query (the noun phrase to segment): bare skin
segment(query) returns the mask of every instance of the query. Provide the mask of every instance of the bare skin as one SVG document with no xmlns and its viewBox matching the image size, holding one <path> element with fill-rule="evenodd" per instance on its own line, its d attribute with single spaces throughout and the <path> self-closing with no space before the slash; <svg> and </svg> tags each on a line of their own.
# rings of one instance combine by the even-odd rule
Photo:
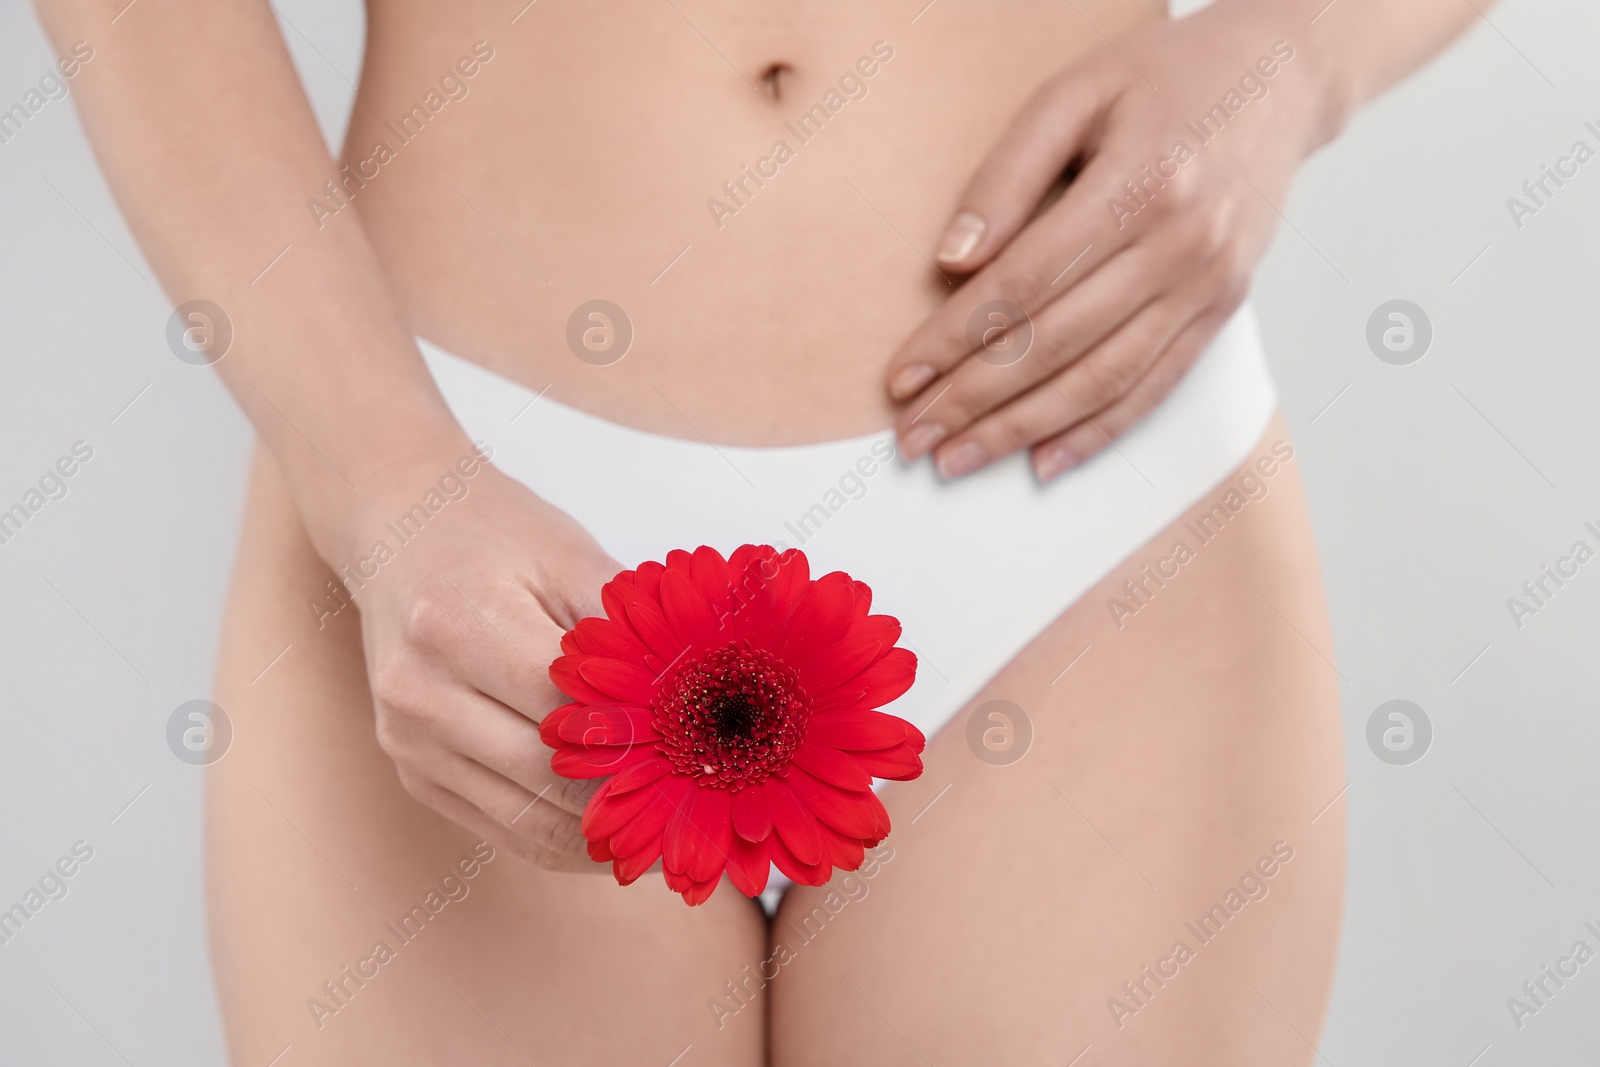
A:
<svg viewBox="0 0 1600 1067">
<path fill-rule="evenodd" d="M 1321 811 L 1343 786 L 1336 679 L 1322 593 L 1294 465 L 1119 630 L 1105 603 L 1184 533 L 1179 522 L 1153 539 L 1039 636 L 973 702 L 1003 697 L 1026 709 L 1036 729 L 1031 751 L 1010 767 L 980 763 L 965 744 L 965 712 L 930 743 L 921 780 L 887 787 L 894 856 L 809 944 L 794 932 L 829 889 L 792 890 L 771 929 L 758 909 L 726 888 L 692 910 L 650 878 L 626 889 L 587 875 L 552 873 L 502 851 L 436 921 L 340 1006 L 321 987 L 394 935 L 383 926 L 409 911 L 479 839 L 406 795 L 376 739 L 356 619 L 345 613 L 319 632 L 300 592 L 327 580 L 272 461 L 256 459 L 216 696 L 236 722 L 234 750 L 213 769 L 207 805 L 212 948 L 234 1062 L 265 1062 L 291 1043 L 296 1063 L 667 1062 L 690 1043 L 698 1064 L 775 1064 L 922 1063 L 917 1048 L 939 1063 L 1063 1063 L 1092 1042 L 1096 1063 L 1307 1064 L 1328 1000 L 1338 939 L 1344 852 L 1343 804 Z M 1295 851 L 1253 902 L 1206 947 L 1185 930 L 1281 840 Z M 1119 1029 L 1105 1003 L 1183 938 L 1197 957 Z M 799 949 L 755 1006 L 718 1019 L 710 1000 L 738 1007 L 725 988 L 773 957 L 777 940 Z M 257 682 L 251 681 L 287 641 L 295 648 Z M 1251 456 L 1287 436 L 1279 420 Z"/>
<path fill-rule="evenodd" d="M 1180 523 L 1152 539 L 1037 638 L 974 700 L 1008 699 L 1028 713 L 1036 733 L 1031 750 L 1016 764 L 996 767 L 972 758 L 963 714 L 930 743 L 923 777 L 887 790 L 895 854 L 860 903 L 852 903 L 779 974 L 771 1002 L 774 1062 L 780 1065 L 966 1063 L 1061 1064 L 1092 1044 L 1095 1064 L 1275 1065 L 1312 1062 L 1334 974 L 1344 871 L 1343 806 L 1326 807 L 1344 786 L 1337 691 L 1326 612 L 1297 472 L 1285 468 L 1258 512 L 1199 550 L 1199 558 L 1118 627 L 1106 603 L 1180 539 L 1193 540 Z M 1266 882 L 1268 896 L 1247 906 L 1207 945 L 1188 930 L 1278 841 L 1291 846 L 1294 858 Z M 1110 1011 L 1110 997 L 1137 1008 L 1122 986 L 1170 952 L 1179 939 L 1196 953 L 1131 1016 Z M 772 935 L 795 946 L 797 926 L 828 892 L 801 886 L 786 896 Z M 1251 456 L 1287 436 L 1279 418 Z M 1203 497 L 1195 512 L 1215 504 L 1221 489 Z"/>
<path fill-rule="evenodd" d="M 1103 40 L 1072 6 L 1023 0 L 1001 10 L 959 5 L 917 21 L 885 7 L 801 6 L 746 19 L 728 5 L 655 3 L 606 11 L 572 6 L 534 7 L 513 27 L 499 14 L 400 2 L 369 5 L 372 45 L 342 162 L 358 163 L 444 70 L 480 38 L 497 50 L 469 88 L 352 199 L 417 332 L 456 353 L 597 414 L 671 436 L 762 446 L 848 437 L 889 425 L 897 409 L 881 384 L 886 362 L 908 331 L 953 289 L 924 258 L 980 156 L 997 138 L 996 116 L 1011 116 L 1049 75 Z M 557 343 L 575 306 L 598 295 L 621 305 L 637 327 L 635 346 L 620 363 L 593 368 Z M 874 61 L 861 99 L 851 101 L 805 144 L 789 128 L 864 57 Z M 707 200 L 733 204 L 722 184 L 758 162 L 780 138 L 796 152 L 736 212 L 714 221 Z M 1078 6 L 1110 36 L 1157 21 L 1161 3 L 1102 0 Z M 675 86 L 670 116 L 631 103 L 656 85 Z M 960 40 L 983 76 L 952 77 L 950 48 Z M 353 220 L 344 213 L 325 222 L 329 232 Z M 881 279 L 865 300 L 858 285 L 866 278 Z"/>
<path fill-rule="evenodd" d="M 210 854 L 216 969 L 235 1059 L 265 1063 L 289 1044 L 304 1062 L 668 1061 L 692 1043 L 697 1063 L 893 1062 L 936 1047 L 956 1060 L 1065 1061 L 1090 1041 L 1104 1062 L 1278 1063 L 1309 1059 L 1331 978 L 1343 841 L 1339 809 L 1309 820 L 1342 783 L 1326 621 L 1294 470 L 1126 628 L 1106 633 L 1105 586 L 1074 606 L 996 679 L 989 690 L 1027 706 L 1040 728 L 1033 753 L 1004 771 L 975 763 L 955 728 L 932 740 L 923 781 L 887 790 L 898 853 L 846 921 L 855 932 L 812 945 L 753 1010 L 718 1028 L 705 1002 L 770 949 L 760 914 L 725 891 L 698 911 L 649 886 L 622 891 L 590 873 L 576 825 L 587 793 L 554 780 L 534 725 L 559 699 L 540 669 L 617 566 L 574 521 L 488 467 L 467 502 L 322 631 L 305 601 L 469 449 L 410 342 L 416 333 L 578 407 L 662 433 L 765 446 L 834 438 L 910 419 L 899 372 L 931 359 L 959 405 L 935 456 L 976 436 L 995 454 L 1049 447 L 1064 431 L 1085 456 L 1164 395 L 1234 299 L 1270 228 L 1239 197 L 1241 175 L 1280 192 L 1298 159 L 1337 131 L 1348 112 L 1440 47 L 1471 13 L 1445 1 L 1344 0 L 1315 25 L 1288 0 L 1225 0 L 1207 20 L 1167 30 L 1155 4 L 1103 3 L 763 10 L 725 4 L 372 4 L 362 81 L 342 163 L 368 176 L 335 200 L 323 186 L 344 176 L 322 144 L 264 2 L 39 0 L 55 42 L 96 41 L 74 95 L 117 199 L 174 303 L 202 296 L 226 308 L 236 341 L 217 369 L 262 437 L 217 686 L 239 738 L 214 778 Z M 971 387 L 970 358 L 952 331 L 979 290 L 1038 304 L 1028 285 L 1081 250 L 1075 188 L 1031 223 L 1042 176 L 1072 153 L 1094 155 L 1085 177 L 1134 170 L 1168 118 L 1202 111 L 1280 36 L 1301 50 L 1243 129 L 1117 246 L 1145 255 L 1167 290 L 1109 290 L 1126 302 L 1094 327 L 1038 306 L 1050 357 L 1094 370 L 1084 408 L 1013 411 L 1047 385 L 1027 371 Z M 1278 839 L 1297 850 L 1271 891 L 1121 1029 L 1104 1002 Z M 325 988 L 480 840 L 497 851 L 460 900 L 343 1005 Z M 727 215 L 708 207 L 850 69 L 867 87 Z M 622 304 L 637 329 L 628 357 L 603 368 L 573 358 L 564 333 L 574 307 L 597 296 Z M 1165 96 L 1146 97 L 1107 36 L 1180 75 Z M 988 212 L 988 237 L 932 266 L 952 214 Z M 450 94 L 412 140 L 384 132 L 435 86 Z M 1110 342 L 1162 297 L 1189 325 Z M 1070 137 L 1001 136 L 1019 111 Z M 1062 291 L 1074 295 L 1117 261 L 1102 249 Z M 1053 686 L 1049 679 L 1087 643 L 1096 650 Z M 392 158 L 373 164 L 373 141 L 392 138 Z"/>
<path fill-rule="evenodd" d="M 457 878 L 468 890 L 407 946 L 389 929 L 464 859 L 482 838 L 409 797 L 377 740 L 358 616 L 346 611 L 319 630 L 303 599 L 331 575 L 311 548 L 278 469 L 264 453 L 256 459 L 221 655 L 217 697 L 235 722 L 236 743 L 208 779 L 207 836 L 209 915 L 215 968 L 233 1063 L 265 1063 L 292 1043 L 295 1064 L 525 1064 L 511 1043 L 537 1062 L 666 1062 L 691 1041 L 718 1054 L 699 1063 L 759 1063 L 762 1034 L 754 1028 L 718 1048 L 707 1041 L 703 991 L 735 975 L 765 938 L 765 917 L 744 898 L 723 892 L 695 910 L 654 880 L 625 891 L 605 877 L 548 871 L 501 848 L 473 879 Z M 321 987 L 371 955 L 379 939 L 397 952 L 364 987 L 348 984 L 344 1007 Z M 257 682 L 252 680 L 287 641 L 294 649 Z M 330 1015 L 307 1008 L 313 996 L 335 1011 Z M 481 623 L 473 639 L 495 639 Z"/>
</svg>

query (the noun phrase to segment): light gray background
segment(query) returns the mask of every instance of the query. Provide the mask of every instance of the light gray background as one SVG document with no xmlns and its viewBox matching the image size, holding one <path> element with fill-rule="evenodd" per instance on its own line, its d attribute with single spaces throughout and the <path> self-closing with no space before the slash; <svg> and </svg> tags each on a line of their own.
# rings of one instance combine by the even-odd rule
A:
<svg viewBox="0 0 1600 1067">
<path fill-rule="evenodd" d="M 1509 0 L 1442 59 L 1357 118 L 1342 139 L 1307 165 L 1283 209 L 1288 220 L 1257 276 L 1256 303 L 1307 483 L 1330 600 L 1344 703 L 1351 836 L 1348 899 L 1338 978 L 1320 1062 L 1369 1065 L 1593 1063 L 1600 1022 L 1600 961 L 1592 962 L 1518 1032 L 1504 1004 L 1529 979 L 1600 921 L 1600 726 L 1596 726 L 1600 561 L 1592 562 L 1519 631 L 1505 606 L 1524 581 L 1600 522 L 1600 473 L 1595 422 L 1600 159 L 1589 163 L 1537 216 L 1514 228 L 1505 199 L 1600 122 L 1600 9 L 1558 0 Z M 107 193 L 68 101 L 52 103 L 0 152 L 0 355 L 0 510 L 12 504 L 78 438 L 96 451 L 63 500 L 49 504 L 0 556 L 0 908 L 8 906 L 79 838 L 96 849 L 64 900 L 49 904 L 0 955 L 0 1059 L 8 1063 L 213 1065 L 225 1056 L 205 950 L 200 868 L 200 773 L 170 755 L 162 732 L 172 708 L 210 692 L 222 594 L 236 535 L 249 430 L 212 373 L 174 360 L 162 338 L 169 309 Z M 279 2 L 287 37 L 331 142 L 340 137 L 361 55 L 360 5 Z M 1384 365 L 1364 345 L 1365 322 L 1377 304 L 1401 296 L 1425 307 L 1436 331 L 1431 351 L 1412 367 Z M 1365 747 L 1370 711 L 1394 696 L 1417 701 L 1435 723 L 1433 750 L 1409 768 L 1383 765 Z M 0 8 L 0 108 L 17 101 L 54 58 L 28 6 L 8 0 Z"/>
</svg>

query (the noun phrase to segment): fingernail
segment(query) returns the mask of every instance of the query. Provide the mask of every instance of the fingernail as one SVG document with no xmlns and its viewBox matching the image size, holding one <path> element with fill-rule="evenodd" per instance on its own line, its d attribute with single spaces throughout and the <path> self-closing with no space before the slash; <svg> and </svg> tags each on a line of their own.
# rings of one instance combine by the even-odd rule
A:
<svg viewBox="0 0 1600 1067">
<path fill-rule="evenodd" d="M 932 365 L 918 363 L 903 367 L 892 376 L 890 383 L 890 393 L 896 399 L 903 399 L 917 392 L 935 376 L 936 372 Z"/>
<path fill-rule="evenodd" d="M 953 219 L 942 238 L 936 254 L 937 259 L 950 263 L 960 262 L 968 257 L 976 246 L 986 227 L 983 217 L 969 211 L 962 211 Z"/>
<path fill-rule="evenodd" d="M 1037 456 L 1034 462 L 1035 475 L 1041 483 L 1048 483 L 1076 464 L 1077 460 L 1073 453 L 1064 445 L 1056 445 Z"/>
<path fill-rule="evenodd" d="M 944 428 L 936 423 L 926 423 L 914 427 L 902 439 L 902 452 L 906 461 L 914 461 L 932 449 L 946 434 Z"/>
<path fill-rule="evenodd" d="M 967 441 L 937 456 L 936 464 L 940 475 L 948 480 L 969 474 L 985 465 L 989 457 L 988 450 L 976 442 Z"/>
</svg>

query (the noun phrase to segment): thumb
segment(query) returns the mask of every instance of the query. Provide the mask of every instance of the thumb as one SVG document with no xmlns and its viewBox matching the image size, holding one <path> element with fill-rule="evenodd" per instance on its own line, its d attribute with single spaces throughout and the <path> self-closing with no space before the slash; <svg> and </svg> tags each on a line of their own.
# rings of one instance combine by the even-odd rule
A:
<svg viewBox="0 0 1600 1067">
<path fill-rule="evenodd" d="M 1058 195 L 1068 166 L 1084 154 L 1099 126 L 1108 95 L 1105 83 L 1089 74 L 1071 70 L 1054 78 L 1034 94 L 981 164 L 962 195 L 959 206 L 936 248 L 935 257 L 939 265 L 964 273 L 975 271 L 1001 250 L 1042 206 L 1041 202 L 1054 186 Z"/>
</svg>

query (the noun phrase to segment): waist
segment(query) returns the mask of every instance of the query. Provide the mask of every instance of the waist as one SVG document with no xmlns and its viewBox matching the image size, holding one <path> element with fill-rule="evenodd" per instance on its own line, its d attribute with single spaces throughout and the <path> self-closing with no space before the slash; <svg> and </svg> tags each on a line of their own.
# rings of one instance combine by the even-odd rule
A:
<svg viewBox="0 0 1600 1067">
<path fill-rule="evenodd" d="M 927 259 L 968 178 L 1022 103 L 1050 76 L 1102 39 L 1159 16 L 1153 7 L 1017 2 L 982 7 L 938 3 L 924 11 L 841 5 L 755 18 L 722 4 L 534 5 L 512 23 L 507 12 L 377 5 L 372 9 L 370 43 L 343 161 L 361 183 L 344 197 L 369 226 L 415 330 L 514 380 L 555 390 L 582 408 L 660 433 L 748 443 L 771 444 L 852 435 L 890 420 L 880 376 L 895 346 L 951 289 Z M 626 354 L 612 362 L 585 361 L 567 340 L 573 313 L 598 298 L 620 310 L 625 321 L 598 324 L 580 314 L 580 340 L 591 325 L 632 336 Z"/>
<path fill-rule="evenodd" d="M 884 610 L 901 618 L 914 649 L 937 668 L 920 676 L 901 713 L 931 737 L 1016 651 L 1137 547 L 1162 530 L 1247 459 L 1271 419 L 1277 401 L 1253 316 L 1247 305 L 1234 315 L 1167 400 L 1110 448 L 1051 484 L 1038 485 L 1020 454 L 954 483 L 939 482 L 929 465 L 899 463 L 889 431 L 789 447 L 750 448 L 663 437 L 595 417 L 475 367 L 424 340 L 420 348 L 457 419 L 498 468 L 573 517 L 625 566 L 663 557 L 670 549 L 708 544 L 726 553 L 744 543 L 804 548 L 815 574 L 844 569 L 872 585 Z M 1226 491 L 1220 523 L 1266 493 L 1277 460 L 1270 458 Z"/>
</svg>

